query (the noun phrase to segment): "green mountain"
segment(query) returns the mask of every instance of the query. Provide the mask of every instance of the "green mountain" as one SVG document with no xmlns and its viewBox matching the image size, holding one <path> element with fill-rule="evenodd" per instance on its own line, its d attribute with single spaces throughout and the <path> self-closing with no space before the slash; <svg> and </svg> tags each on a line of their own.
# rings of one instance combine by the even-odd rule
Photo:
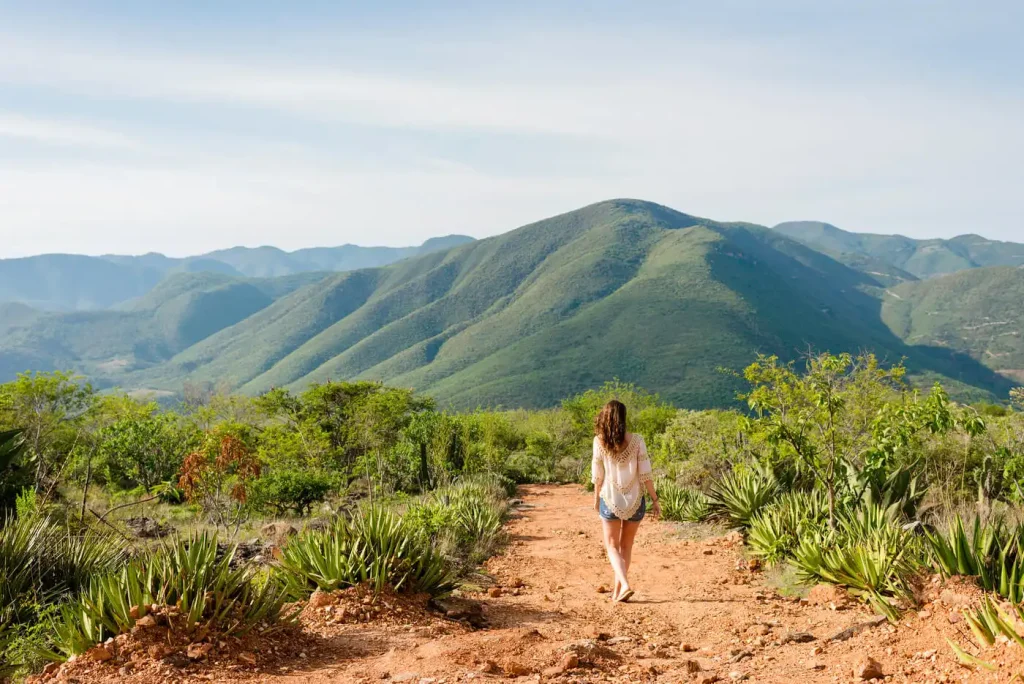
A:
<svg viewBox="0 0 1024 684">
<path fill-rule="evenodd" d="M 542 406 L 613 377 L 636 382 L 688 407 L 731 402 L 737 384 L 719 367 L 742 368 L 760 351 L 795 359 L 810 349 L 840 351 L 870 349 L 893 361 L 905 357 L 914 372 L 948 377 L 986 392 L 1005 393 L 1010 383 L 974 359 L 944 347 L 906 345 L 882 320 L 880 295 L 890 283 L 891 273 L 877 275 L 858 270 L 764 227 L 708 221 L 635 199 L 599 203 L 504 234 L 383 267 L 332 275 L 285 295 L 236 324 L 227 326 L 164 362 L 120 378 L 128 387 L 176 390 L 184 380 L 223 381 L 253 394 L 277 386 L 297 387 L 334 378 L 378 379 L 428 392 L 443 402 L 464 408 L 479 405 Z"/>
<path fill-rule="evenodd" d="M 244 320 L 291 292 L 323 278 L 326 274 L 306 274 L 270 280 L 249 279 L 204 272 L 171 275 L 142 297 L 118 309 L 65 313 L 40 312 L 19 304 L 0 305 L 0 379 L 10 379 L 15 373 L 27 370 L 73 369 L 87 374 L 102 384 L 113 382 L 136 370 L 161 363 L 220 330 Z"/>
<path fill-rule="evenodd" d="M 342 271 L 379 266 L 472 241 L 470 237 L 453 235 L 429 240 L 419 246 L 398 248 L 345 245 L 339 247 L 306 249 L 288 253 L 272 247 L 250 248 L 240 247 L 182 259 L 176 259 L 153 253 L 140 256 L 107 255 L 100 257 L 55 254 L 15 259 L 0 259 L 0 303 L 16 302 L 47 311 L 94 311 L 114 307 L 146 294 L 167 276 L 179 273 L 216 273 L 227 275 L 266 278 L 313 272 Z"/>
<path fill-rule="evenodd" d="M 975 268 L 994 266 L 1024 266 L 1024 244 L 989 240 L 978 235 L 964 235 L 947 240 L 941 239 L 917 240 L 897 235 L 884 235 L 846 232 L 827 223 L 803 221 L 783 223 L 775 226 L 774 230 L 833 256 L 844 263 L 867 258 L 900 270 L 920 279 Z"/>
<path fill-rule="evenodd" d="M 893 331 L 910 344 L 960 350 L 1019 384 L 1024 384 L 1024 267 L 993 267 L 966 271 L 923 281 L 903 284 L 888 291 L 883 301 L 882 318 Z"/>
</svg>

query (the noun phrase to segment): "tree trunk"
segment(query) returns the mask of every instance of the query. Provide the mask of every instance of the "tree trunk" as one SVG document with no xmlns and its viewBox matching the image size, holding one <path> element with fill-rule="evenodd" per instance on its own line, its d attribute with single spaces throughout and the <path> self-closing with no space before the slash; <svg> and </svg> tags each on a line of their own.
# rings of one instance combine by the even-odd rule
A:
<svg viewBox="0 0 1024 684">
<path fill-rule="evenodd" d="M 419 445 L 420 472 L 421 486 L 424 490 L 430 489 L 427 445 L 425 441 L 421 441 Z"/>
</svg>

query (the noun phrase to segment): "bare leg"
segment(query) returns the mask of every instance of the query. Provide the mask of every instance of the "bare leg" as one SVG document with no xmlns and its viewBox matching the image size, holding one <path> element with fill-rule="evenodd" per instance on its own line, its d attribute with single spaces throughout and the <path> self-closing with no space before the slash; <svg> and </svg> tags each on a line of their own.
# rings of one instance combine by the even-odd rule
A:
<svg viewBox="0 0 1024 684">
<path fill-rule="evenodd" d="M 604 538 L 607 554 L 615 576 L 615 592 L 612 598 L 617 598 L 620 593 L 630 588 L 626 577 L 626 571 L 622 556 L 619 549 L 621 529 L 624 524 L 621 520 L 609 521 L 603 520 Z"/>
<path fill-rule="evenodd" d="M 621 527 L 619 542 L 620 555 L 622 556 L 625 570 L 627 575 L 630 567 L 632 551 L 636 535 L 640 526 L 640 522 L 623 521 Z"/>
</svg>

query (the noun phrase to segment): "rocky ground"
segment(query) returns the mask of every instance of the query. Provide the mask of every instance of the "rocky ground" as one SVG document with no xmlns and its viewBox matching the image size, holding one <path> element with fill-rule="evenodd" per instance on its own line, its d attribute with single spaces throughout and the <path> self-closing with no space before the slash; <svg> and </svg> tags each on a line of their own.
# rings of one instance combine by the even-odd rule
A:
<svg viewBox="0 0 1024 684">
<path fill-rule="evenodd" d="M 1003 641 L 981 655 L 999 670 L 968 670 L 958 663 L 945 639 L 977 652 L 958 611 L 982 594 L 969 583 L 925 580 L 920 605 L 894 627 L 832 587 L 816 587 L 806 598 L 782 597 L 766 574 L 745 560 L 738 536 L 705 536 L 708 531 L 669 523 L 644 523 L 639 535 L 631 574 L 638 594 L 630 604 L 613 604 L 606 590 L 613 580 L 601 546 L 600 526 L 586 492 L 573 486 L 525 486 L 522 505 L 509 526 L 512 544 L 486 567 L 493 584 L 437 606 L 423 597 L 372 596 L 361 590 L 315 596 L 302 610 L 298 627 L 248 641 L 172 644 L 159 623 L 105 647 L 101 652 L 49 672 L 46 682 L 266 682 L 270 683 L 387 682 L 442 684 L 470 681 L 635 682 L 853 682 L 873 680 L 896 682 L 1024 681 L 1024 648 Z"/>
</svg>

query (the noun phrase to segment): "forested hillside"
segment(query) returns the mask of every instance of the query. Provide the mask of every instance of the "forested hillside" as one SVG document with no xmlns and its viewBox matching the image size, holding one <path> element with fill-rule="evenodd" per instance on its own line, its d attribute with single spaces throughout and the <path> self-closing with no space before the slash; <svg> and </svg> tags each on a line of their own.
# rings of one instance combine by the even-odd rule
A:
<svg viewBox="0 0 1024 684">
<path fill-rule="evenodd" d="M 882 317 L 893 331 L 911 344 L 941 347 L 966 351 L 974 358 L 1019 383 L 1024 382 L 1024 267 L 994 267 L 965 271 L 942 277 L 898 286 L 885 294 Z"/>
<path fill-rule="evenodd" d="M 958 395 L 1001 399 L 1020 363 L 1012 334 L 989 342 L 987 316 L 1010 320 L 1020 305 L 1006 286 L 1024 272 L 1014 269 L 974 269 L 955 276 L 920 281 L 906 269 L 919 262 L 850 251 L 818 251 L 776 229 L 703 219 L 639 200 L 612 200 L 541 221 L 492 238 L 460 244 L 458 238 L 427 242 L 425 254 L 382 267 L 330 272 L 350 264 L 340 251 L 306 250 L 286 256 L 295 262 L 287 266 L 277 249 L 249 250 L 206 255 L 231 273 L 184 272 L 171 275 L 145 293 L 102 311 L 51 314 L 22 305 L 8 305 L 0 330 L 0 380 L 23 370 L 69 369 L 84 373 L 98 385 L 176 395 L 185 383 L 216 384 L 256 395 L 275 387 L 299 388 L 331 379 L 369 379 L 415 388 L 451 406 L 546 406 L 613 377 L 644 385 L 681 406 L 701 407 L 733 403 L 737 381 L 727 373 L 760 351 L 791 359 L 816 351 L 870 350 L 893 362 L 902 358 L 921 383 L 944 377 Z M 922 310 L 940 297 L 949 323 L 939 334 L 931 329 L 939 319 Z M 243 277 L 238 272 L 277 272 L 311 265 L 324 270 L 264 278 Z M 156 268 L 160 259 L 150 255 L 134 266 L 108 262 L 114 268 Z M 844 250 L 854 238 L 826 226 L 824 234 L 840 236 Z"/>
<path fill-rule="evenodd" d="M 1002 380 L 974 361 L 942 349 L 908 347 L 880 321 L 878 298 L 887 280 L 853 269 L 763 227 L 702 220 L 649 202 L 621 200 L 596 204 L 492 238 L 387 267 L 332 276 L 280 299 L 243 322 L 226 328 L 161 365 L 128 377 L 129 385 L 173 390 L 184 378 L 212 382 L 223 381 L 254 394 L 279 386 L 297 387 L 333 378 L 376 379 L 425 391 L 452 405 L 542 406 L 613 376 L 645 385 L 684 406 L 718 405 L 732 401 L 734 381 L 719 368 L 738 368 L 753 353 L 761 351 L 793 358 L 811 349 L 872 349 L 894 360 L 906 356 L 912 370 L 943 374 L 987 391 L 1004 392 Z"/>
<path fill-rule="evenodd" d="M 927 278 L 968 269 L 993 266 L 1024 265 L 1024 244 L 991 240 L 975 234 L 962 235 L 951 239 L 937 239 L 917 240 L 898 235 L 884 235 L 848 232 L 826 223 L 805 221 L 783 223 L 773 227 L 776 231 L 844 260 L 868 258 L 906 272 L 917 278 Z"/>
<path fill-rule="evenodd" d="M 182 273 L 207 273 L 264 278 L 315 272 L 342 271 L 379 266 L 472 241 L 470 237 L 453 235 L 428 240 L 420 246 L 395 248 L 345 245 L 338 247 L 306 249 L 288 252 L 272 247 L 251 248 L 239 247 L 187 258 L 170 258 L 158 253 L 136 256 L 107 255 L 100 257 L 54 254 L 16 259 L 0 259 L 0 303 L 21 303 L 47 311 L 91 311 L 121 305 L 148 292 L 167 277 Z"/>
</svg>

